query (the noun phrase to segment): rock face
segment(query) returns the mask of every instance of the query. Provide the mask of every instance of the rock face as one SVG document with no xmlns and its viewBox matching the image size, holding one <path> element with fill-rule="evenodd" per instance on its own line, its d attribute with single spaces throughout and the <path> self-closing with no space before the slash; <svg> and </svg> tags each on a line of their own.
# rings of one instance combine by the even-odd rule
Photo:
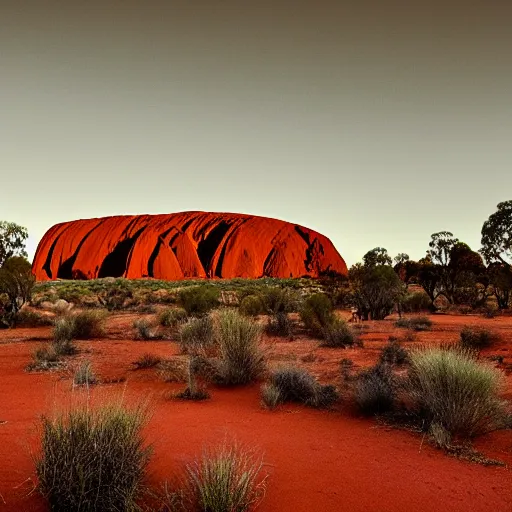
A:
<svg viewBox="0 0 512 512">
<path fill-rule="evenodd" d="M 184 212 L 175 214 L 153 215 L 119 216 L 73 221 L 54 225 L 44 236 L 38 246 L 33 264 L 33 273 L 39 281 L 58 279 L 90 279 L 106 277 L 149 278 L 172 280 L 212 277 L 222 278 L 297 277 L 307 276 L 316 277 L 329 272 L 347 274 L 347 265 L 328 238 L 307 228 L 279 220 L 249 215 L 226 213 Z"/>
</svg>

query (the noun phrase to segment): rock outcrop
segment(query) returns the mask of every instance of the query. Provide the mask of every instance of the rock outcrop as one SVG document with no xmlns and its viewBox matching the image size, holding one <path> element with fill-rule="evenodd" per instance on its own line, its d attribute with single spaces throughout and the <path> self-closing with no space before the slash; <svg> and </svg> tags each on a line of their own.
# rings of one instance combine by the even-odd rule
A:
<svg viewBox="0 0 512 512">
<path fill-rule="evenodd" d="M 125 216 L 118 216 L 74 221 L 58 224 L 50 228 L 39 243 L 33 263 L 33 273 L 39 281 L 58 279 L 91 279 L 104 277 L 151 278 L 170 280 L 213 277 L 221 278 L 298 277 L 307 276 L 316 277 L 328 273 L 347 274 L 347 266 L 328 238 L 307 228 L 279 220 L 249 215 L 226 213 L 183 212 L 174 214 Z"/>
</svg>

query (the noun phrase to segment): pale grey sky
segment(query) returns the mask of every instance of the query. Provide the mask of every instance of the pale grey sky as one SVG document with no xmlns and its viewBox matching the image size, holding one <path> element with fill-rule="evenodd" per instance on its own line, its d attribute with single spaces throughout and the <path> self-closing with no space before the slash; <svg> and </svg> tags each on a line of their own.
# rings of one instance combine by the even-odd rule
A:
<svg viewBox="0 0 512 512">
<path fill-rule="evenodd" d="M 512 198 L 512 8 L 506 0 L 458 1 L 259 1 L 72 1 L 0 0 L 0 218 L 25 225 L 30 231 L 29 256 L 46 230 L 59 221 L 127 213 L 163 213 L 190 210 L 241 212 L 273 217 L 301 224 L 328 235 L 350 266 L 375 246 L 385 246 L 392 255 L 405 251 L 415 258 L 423 257 L 431 233 L 447 229 L 478 250 L 481 226 L 498 202 Z"/>
</svg>

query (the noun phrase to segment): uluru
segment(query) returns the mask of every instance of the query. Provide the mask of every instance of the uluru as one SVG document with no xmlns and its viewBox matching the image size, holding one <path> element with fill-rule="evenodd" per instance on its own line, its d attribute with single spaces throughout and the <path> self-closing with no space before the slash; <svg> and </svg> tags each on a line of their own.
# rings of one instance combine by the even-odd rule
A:
<svg viewBox="0 0 512 512">
<path fill-rule="evenodd" d="M 259 216 L 230 213 L 213 213 L 194 211 L 170 214 L 118 216 L 64 222 L 51 227 L 40 241 L 33 262 L 33 273 L 38 281 L 61 279 L 92 279 L 105 277 L 146 278 L 173 280 L 192 278 L 248 278 L 277 277 L 281 278 L 316 277 L 330 274 L 347 275 L 347 265 L 330 240 L 322 234 L 297 224 Z"/>
</svg>

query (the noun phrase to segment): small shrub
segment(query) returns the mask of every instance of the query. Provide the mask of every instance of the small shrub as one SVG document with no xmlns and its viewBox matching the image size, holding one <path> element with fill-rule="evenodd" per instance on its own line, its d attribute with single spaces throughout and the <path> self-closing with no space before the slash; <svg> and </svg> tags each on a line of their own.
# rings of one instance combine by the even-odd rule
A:
<svg viewBox="0 0 512 512">
<path fill-rule="evenodd" d="M 255 507 L 265 494 L 266 482 L 266 477 L 262 476 L 263 462 L 260 457 L 243 448 L 223 444 L 219 449 L 205 450 L 201 458 L 188 465 L 186 471 L 189 483 L 189 491 L 194 509 L 214 512 L 243 512 Z"/>
<path fill-rule="evenodd" d="M 210 353 L 215 347 L 215 338 L 214 323 L 211 316 L 202 316 L 204 317 L 190 319 L 180 327 L 179 333 L 180 341 L 180 349 L 183 354 Z"/>
<path fill-rule="evenodd" d="M 263 289 L 260 294 L 265 312 L 270 315 L 276 315 L 279 313 L 289 313 L 297 310 L 297 307 L 299 300 L 297 293 L 287 288 L 271 286 Z"/>
<path fill-rule="evenodd" d="M 495 318 L 495 317 L 498 313 L 498 311 L 497 307 L 492 305 L 486 304 L 483 308 L 482 315 L 486 318 L 490 319 Z"/>
<path fill-rule="evenodd" d="M 75 372 L 74 377 L 74 384 L 79 386 L 84 385 L 88 386 L 96 383 L 97 379 L 92 369 L 92 364 L 88 361 L 83 361 L 78 367 Z"/>
<path fill-rule="evenodd" d="M 159 356 L 154 355 L 150 353 L 144 353 L 139 359 L 132 363 L 136 369 L 146 369 L 153 368 L 160 364 L 162 360 Z"/>
<path fill-rule="evenodd" d="M 239 314 L 237 310 L 226 310 L 219 313 L 217 339 L 219 360 L 217 378 L 218 382 L 225 385 L 232 385 L 247 384 L 256 380 L 260 377 L 265 369 L 265 361 L 264 356 L 259 347 L 259 343 L 261 331 L 260 326 L 243 315 Z"/>
<path fill-rule="evenodd" d="M 63 343 L 68 342 L 75 339 L 74 322 L 73 318 L 69 316 L 65 316 L 57 319 L 54 326 L 53 331 L 53 339 L 54 343 Z"/>
<path fill-rule="evenodd" d="M 152 324 L 146 319 L 139 319 L 135 320 L 133 325 L 136 330 L 136 339 L 146 341 L 148 341 L 160 338 L 160 337 L 152 327 Z"/>
<path fill-rule="evenodd" d="M 161 326 L 174 328 L 178 327 L 181 323 L 185 321 L 187 317 L 187 313 L 184 309 L 180 308 L 166 308 L 159 313 L 158 317 L 158 321 Z"/>
<path fill-rule="evenodd" d="M 395 394 L 392 374 L 388 366 L 380 364 L 362 372 L 358 375 L 355 384 L 355 401 L 361 412 L 366 415 L 382 414 L 392 409 L 394 405 Z"/>
<path fill-rule="evenodd" d="M 256 295 L 248 295 L 243 298 L 240 302 L 239 309 L 241 313 L 247 316 L 252 316 L 254 317 L 262 314 L 266 311 L 262 300 L 260 296 Z"/>
<path fill-rule="evenodd" d="M 402 303 L 402 307 L 404 312 L 411 313 L 418 313 L 422 311 L 426 311 L 430 310 L 432 306 L 432 302 L 428 296 L 425 292 L 414 292 L 406 295 Z"/>
<path fill-rule="evenodd" d="M 105 332 L 104 328 L 105 314 L 100 311 L 89 310 L 74 314 L 66 315 L 57 319 L 54 326 L 53 335 L 54 342 L 64 342 L 77 339 L 86 340 L 101 337 Z"/>
<path fill-rule="evenodd" d="M 480 328 L 465 326 L 460 333 L 460 343 L 463 348 L 478 350 L 492 346 L 499 338 L 496 334 L 489 330 L 484 328 Z"/>
<path fill-rule="evenodd" d="M 59 367 L 61 364 L 61 355 L 56 348 L 55 344 L 51 344 L 47 347 L 42 347 L 35 350 L 32 355 L 32 361 L 27 367 L 27 371 L 41 371 L 50 370 Z"/>
<path fill-rule="evenodd" d="M 189 364 L 188 360 L 185 358 L 175 358 L 171 359 L 163 360 L 157 365 L 158 370 L 158 374 L 159 378 L 166 382 L 187 382 L 188 378 Z"/>
<path fill-rule="evenodd" d="M 407 388 L 409 394 L 421 416 L 426 420 L 428 426 L 435 424 L 442 426 L 451 436 L 470 438 L 491 430 L 502 423 L 504 412 L 504 403 L 498 398 L 501 380 L 501 372 L 492 367 L 479 363 L 468 350 L 452 348 L 428 348 L 411 353 L 411 368 Z"/>
<path fill-rule="evenodd" d="M 282 396 L 278 388 L 272 384 L 266 383 L 262 385 L 260 390 L 261 394 L 262 403 L 270 409 L 274 409 L 278 405 L 283 402 Z"/>
<path fill-rule="evenodd" d="M 399 342 L 394 340 L 390 339 L 389 343 L 382 349 L 380 357 L 380 363 L 386 363 L 392 365 L 402 365 L 408 362 L 409 357 L 407 351 L 401 346 Z"/>
<path fill-rule="evenodd" d="M 268 335 L 284 337 L 291 338 L 293 337 L 293 323 L 289 316 L 287 312 L 279 312 L 269 317 L 265 330 Z"/>
<path fill-rule="evenodd" d="M 318 293 L 310 296 L 306 299 L 300 311 L 300 316 L 302 321 L 307 329 L 316 335 L 321 336 L 324 328 L 333 323 L 334 319 L 333 305 L 328 296 L 322 293 Z"/>
<path fill-rule="evenodd" d="M 115 405 L 93 410 L 85 409 L 72 410 L 53 419 L 42 417 L 42 444 L 41 453 L 36 462 L 36 470 L 39 483 L 39 490 L 48 501 L 52 511 L 61 512 L 76 510 L 91 512 L 99 510 L 137 510 L 136 502 L 142 492 L 142 484 L 149 458 L 149 449 L 145 448 L 141 432 L 146 420 L 145 409 L 125 410 L 120 406 Z"/>
<path fill-rule="evenodd" d="M 325 326 L 322 331 L 323 335 L 323 339 L 322 346 L 330 347 L 334 348 L 352 346 L 358 342 L 357 337 L 346 321 L 337 318 Z"/>
<path fill-rule="evenodd" d="M 205 400 L 210 398 L 210 394 L 204 389 L 191 389 L 189 386 L 182 391 L 177 393 L 172 397 L 178 399 L 185 400 L 200 401 Z"/>
<path fill-rule="evenodd" d="M 275 389 L 262 388 L 262 392 L 267 394 L 272 393 L 279 393 L 281 402 L 293 402 L 300 403 L 314 407 L 326 407 L 330 406 L 338 399 L 338 395 L 332 386 L 323 386 L 305 369 L 290 366 L 277 369 L 270 376 L 268 387 L 269 386 Z M 262 398 L 265 403 L 265 396 L 262 394 Z"/>
<path fill-rule="evenodd" d="M 188 315 L 197 316 L 203 316 L 213 309 L 218 308 L 220 304 L 219 300 L 220 290 L 214 286 L 209 285 L 186 287 L 179 291 L 178 298 L 179 303 L 187 313 Z"/>
<path fill-rule="evenodd" d="M 53 325 L 53 319 L 47 315 L 43 315 L 37 312 L 25 309 L 23 309 L 17 313 L 15 321 L 17 327 L 40 327 L 49 326 Z"/>
<path fill-rule="evenodd" d="M 418 316 L 414 317 L 401 318 L 394 323 L 396 327 L 401 327 L 409 329 L 416 331 L 424 331 L 431 330 L 432 325 L 432 321 L 428 317 L 424 316 Z"/>
</svg>

